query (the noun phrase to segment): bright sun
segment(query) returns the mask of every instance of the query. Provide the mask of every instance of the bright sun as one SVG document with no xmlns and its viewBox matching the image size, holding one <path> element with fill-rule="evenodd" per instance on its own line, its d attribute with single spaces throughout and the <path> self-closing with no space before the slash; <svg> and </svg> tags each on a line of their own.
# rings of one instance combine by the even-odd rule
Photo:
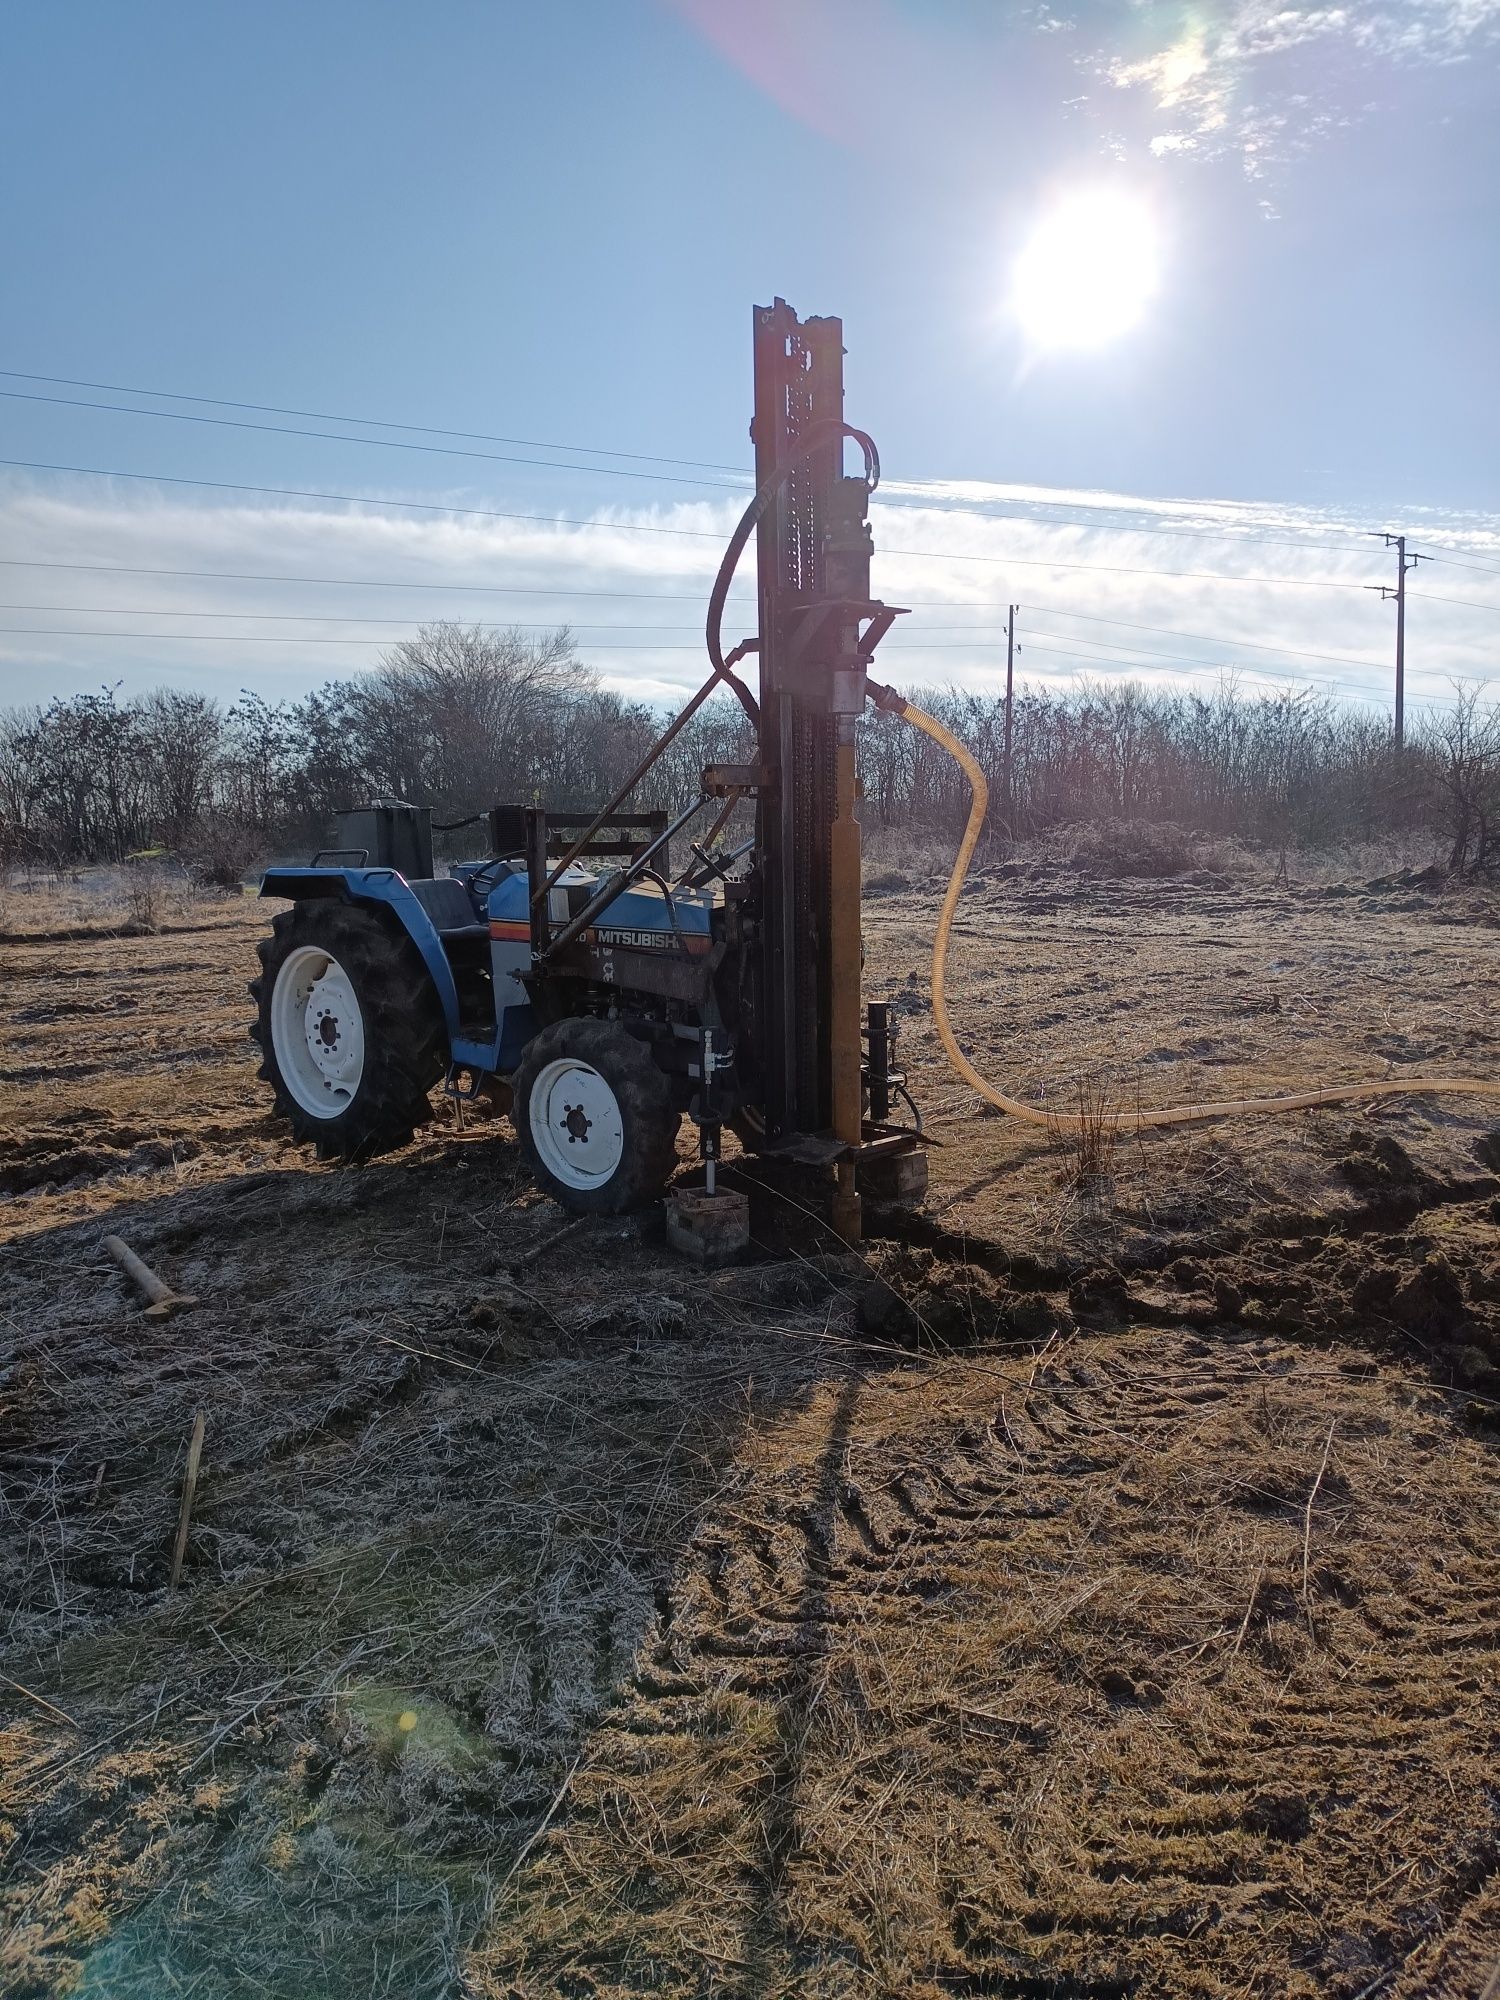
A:
<svg viewBox="0 0 1500 2000">
<path fill-rule="evenodd" d="M 1012 308 L 1031 346 L 1037 350 L 1098 348 L 1138 324 L 1156 291 L 1159 272 L 1159 238 L 1150 212 L 1140 200 L 1120 192 L 1102 189 L 1078 192 L 1063 198 L 1041 217 L 1013 265 Z"/>
</svg>

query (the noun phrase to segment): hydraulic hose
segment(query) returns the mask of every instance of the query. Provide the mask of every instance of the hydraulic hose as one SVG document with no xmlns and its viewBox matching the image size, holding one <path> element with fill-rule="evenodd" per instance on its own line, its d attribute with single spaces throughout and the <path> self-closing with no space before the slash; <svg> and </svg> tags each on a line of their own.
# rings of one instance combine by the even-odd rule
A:
<svg viewBox="0 0 1500 2000">
<path fill-rule="evenodd" d="M 790 456 L 767 478 L 749 502 L 735 528 L 720 563 L 710 595 L 706 621 L 706 647 L 715 675 L 729 680 L 738 688 L 729 670 L 732 661 L 725 658 L 722 648 L 722 627 L 727 598 L 741 557 L 752 533 L 786 481 L 817 451 L 827 448 L 830 442 L 851 439 L 859 444 L 864 457 L 866 486 L 872 495 L 879 483 L 880 467 L 877 449 L 868 434 L 839 420 L 831 419 L 814 424 L 798 442 Z"/>
<path fill-rule="evenodd" d="M 1037 1109 L 996 1088 L 981 1075 L 960 1048 L 949 1020 L 945 989 L 947 959 L 952 926 L 986 814 L 989 788 L 978 762 L 956 736 L 941 723 L 899 694 L 870 682 L 870 692 L 879 707 L 906 720 L 945 750 L 962 769 L 971 789 L 970 811 L 937 922 L 932 961 L 932 1013 L 942 1046 L 954 1071 L 989 1104 L 1008 1115 L 1055 1132 L 1109 1125 L 1126 1131 L 1165 1127 L 1211 1119 L 1271 1115 L 1343 1102 L 1411 1094 L 1445 1094 L 1500 1099 L 1500 1081 L 1423 1076 L 1323 1086 L 1289 1094 L 1143 1110 L 1110 1105 L 1100 1113 L 1070 1113 Z"/>
</svg>

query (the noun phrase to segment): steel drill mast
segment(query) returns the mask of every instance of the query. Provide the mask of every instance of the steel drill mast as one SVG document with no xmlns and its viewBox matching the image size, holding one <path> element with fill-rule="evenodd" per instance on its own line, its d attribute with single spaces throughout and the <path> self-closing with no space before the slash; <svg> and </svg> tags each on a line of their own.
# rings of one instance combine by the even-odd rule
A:
<svg viewBox="0 0 1500 2000">
<path fill-rule="evenodd" d="M 754 442 L 758 493 L 768 498 L 757 527 L 760 697 L 759 755 L 764 780 L 758 803 L 764 946 L 760 975 L 765 1120 L 769 1149 L 807 1150 L 820 1136 L 839 1163 L 838 1224 L 850 1235 L 860 1227 L 854 1156 L 862 1140 L 860 833 L 856 813 L 855 725 L 866 701 L 866 667 L 896 613 L 870 596 L 869 498 L 878 470 L 869 441 L 844 423 L 842 322 L 835 318 L 800 319 L 782 299 L 754 310 Z M 864 475 L 844 476 L 845 440 L 853 435 L 866 452 Z"/>
</svg>

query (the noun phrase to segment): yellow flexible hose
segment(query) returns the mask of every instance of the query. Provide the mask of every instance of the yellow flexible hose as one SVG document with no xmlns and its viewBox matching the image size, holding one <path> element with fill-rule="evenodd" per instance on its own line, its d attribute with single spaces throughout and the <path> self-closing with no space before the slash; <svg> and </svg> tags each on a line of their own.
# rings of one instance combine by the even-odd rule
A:
<svg viewBox="0 0 1500 2000">
<path fill-rule="evenodd" d="M 936 719 L 897 694 L 871 683 L 871 692 L 880 707 L 905 719 L 947 751 L 963 770 L 972 790 L 970 811 L 938 919 L 932 961 L 932 1011 L 940 1040 L 955 1072 L 987 1102 L 1008 1115 L 1057 1132 L 1104 1125 L 1131 1130 L 1169 1126 L 1209 1119 L 1283 1113 L 1341 1102 L 1415 1093 L 1500 1098 L 1500 1081 L 1422 1076 L 1326 1086 L 1284 1095 L 1180 1106 L 1144 1112 L 1111 1105 L 1100 1112 L 1067 1113 L 1036 1109 L 1006 1094 L 983 1078 L 959 1047 L 948 1017 L 945 988 L 950 933 L 988 806 L 988 786 L 979 764 L 958 738 Z"/>
</svg>

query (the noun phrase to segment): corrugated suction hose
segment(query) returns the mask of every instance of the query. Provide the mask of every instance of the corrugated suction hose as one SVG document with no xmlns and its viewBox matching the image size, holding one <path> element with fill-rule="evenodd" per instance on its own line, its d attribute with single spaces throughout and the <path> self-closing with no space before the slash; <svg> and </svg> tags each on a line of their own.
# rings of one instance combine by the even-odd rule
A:
<svg viewBox="0 0 1500 2000">
<path fill-rule="evenodd" d="M 897 693 L 870 682 L 870 692 L 879 707 L 906 720 L 947 751 L 964 772 L 971 789 L 971 808 L 937 922 L 932 965 L 932 1010 L 940 1041 L 955 1072 L 994 1108 L 1030 1124 L 1062 1132 L 1105 1124 L 1127 1130 L 1165 1127 L 1210 1119 L 1276 1114 L 1343 1102 L 1410 1094 L 1445 1094 L 1500 1099 L 1500 1081 L 1422 1076 L 1326 1086 L 1283 1095 L 1178 1106 L 1155 1110 L 1130 1110 L 1122 1106 L 1106 1107 L 1102 1112 L 1070 1113 L 1037 1109 L 996 1088 L 979 1073 L 960 1048 L 949 1021 L 945 990 L 947 958 L 953 922 L 988 806 L 988 786 L 979 764 L 959 739 L 940 722 Z"/>
</svg>

